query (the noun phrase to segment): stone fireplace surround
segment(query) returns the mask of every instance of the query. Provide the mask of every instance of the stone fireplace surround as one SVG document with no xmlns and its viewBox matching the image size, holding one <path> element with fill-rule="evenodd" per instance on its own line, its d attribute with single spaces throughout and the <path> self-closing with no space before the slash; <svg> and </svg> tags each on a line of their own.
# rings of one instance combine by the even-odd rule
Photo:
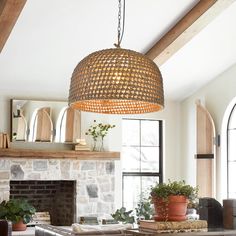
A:
<svg viewBox="0 0 236 236">
<path fill-rule="evenodd" d="M 54 158 L 49 157 L 48 160 L 44 155 L 44 158 L 34 157 L 21 157 L 24 155 L 21 153 L 18 159 L 14 153 L 14 157 L 10 157 L 7 155 L 0 154 L 0 201 L 9 199 L 10 191 L 10 181 L 17 180 L 71 180 L 76 181 L 75 193 L 76 197 L 76 222 L 80 216 L 98 216 L 106 214 L 111 214 L 114 210 L 115 178 L 115 163 L 114 159 L 118 159 L 113 157 L 111 159 L 107 158 L 107 153 L 105 158 L 90 160 L 85 160 L 78 158 L 70 158 L 66 159 L 64 155 L 62 159 L 58 157 Z"/>
</svg>

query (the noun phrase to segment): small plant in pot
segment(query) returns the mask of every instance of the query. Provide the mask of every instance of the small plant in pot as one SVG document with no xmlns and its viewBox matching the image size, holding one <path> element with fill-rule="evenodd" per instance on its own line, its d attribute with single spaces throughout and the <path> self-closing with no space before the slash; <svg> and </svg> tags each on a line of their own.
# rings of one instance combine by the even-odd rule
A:
<svg viewBox="0 0 236 236">
<path fill-rule="evenodd" d="M 12 222 L 12 229 L 15 231 L 22 231 L 26 230 L 26 224 L 30 222 L 32 218 L 32 216 L 35 212 L 35 208 L 24 199 L 11 199 L 8 201 L 4 201 L 0 203 L 0 219 L 3 219 L 8 220 Z"/>
<path fill-rule="evenodd" d="M 115 221 L 126 224 L 128 223 L 133 224 L 135 222 L 134 218 L 135 217 L 130 214 L 133 212 L 132 210 L 128 211 L 127 212 L 125 207 L 121 207 L 120 209 L 117 209 L 115 213 L 111 215 Z"/>
<path fill-rule="evenodd" d="M 198 192 L 198 188 L 186 184 L 185 181 L 175 181 L 171 182 L 170 179 L 168 183 L 161 183 L 156 185 L 151 188 L 151 195 L 155 210 L 154 221 L 181 221 L 186 220 L 186 214 L 188 202 L 190 200 L 196 199 Z"/>
</svg>

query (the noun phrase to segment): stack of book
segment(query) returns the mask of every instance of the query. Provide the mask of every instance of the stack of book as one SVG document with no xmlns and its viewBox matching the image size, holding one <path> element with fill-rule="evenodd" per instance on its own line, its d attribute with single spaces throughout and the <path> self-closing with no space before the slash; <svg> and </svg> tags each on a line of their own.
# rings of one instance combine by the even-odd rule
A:
<svg viewBox="0 0 236 236">
<path fill-rule="evenodd" d="M 84 139 L 77 139 L 76 142 L 77 140 L 77 144 L 75 144 L 74 150 L 77 151 L 90 151 L 90 149 L 87 145 Z"/>
<path fill-rule="evenodd" d="M 9 148 L 10 146 L 10 139 L 8 134 L 4 133 L 0 133 L 0 148 Z"/>
<path fill-rule="evenodd" d="M 90 148 L 86 145 L 84 145 L 76 144 L 74 148 L 74 150 L 79 151 L 90 151 Z"/>
<path fill-rule="evenodd" d="M 98 221 L 97 217 L 87 217 L 81 216 L 80 219 L 79 224 L 94 225 L 98 225 L 99 224 Z"/>
<path fill-rule="evenodd" d="M 140 230 L 144 231 L 162 233 L 168 233 L 187 232 L 195 232 L 202 231 L 206 232 L 207 230 L 208 224 L 207 226 L 207 221 L 203 220 L 190 220 L 182 221 L 176 222 L 178 221 L 173 222 L 169 221 L 165 221 L 161 222 L 162 221 L 157 222 L 153 220 L 141 220 L 140 223 L 140 227 L 139 225 Z"/>
<path fill-rule="evenodd" d="M 50 225 L 51 223 L 51 218 L 49 212 L 36 212 L 32 217 L 32 221 L 27 224 L 27 226 L 33 226 L 41 224 L 45 224 Z"/>
</svg>

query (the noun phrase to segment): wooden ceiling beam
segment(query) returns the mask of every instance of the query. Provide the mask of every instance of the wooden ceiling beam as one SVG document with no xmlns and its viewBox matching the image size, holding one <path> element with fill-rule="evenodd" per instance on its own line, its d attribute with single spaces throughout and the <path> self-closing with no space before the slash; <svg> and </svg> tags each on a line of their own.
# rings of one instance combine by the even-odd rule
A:
<svg viewBox="0 0 236 236">
<path fill-rule="evenodd" d="M 205 27 L 218 15 L 231 4 L 236 0 L 200 0 L 182 19 L 157 42 L 146 54 L 149 58 L 155 62 L 159 67 L 164 63 L 175 53 L 181 48 L 197 34 Z"/>
<path fill-rule="evenodd" d="M 26 2 L 26 0 L 0 0 L 0 52 L 1 52 L 13 28 L 24 6 Z"/>
</svg>

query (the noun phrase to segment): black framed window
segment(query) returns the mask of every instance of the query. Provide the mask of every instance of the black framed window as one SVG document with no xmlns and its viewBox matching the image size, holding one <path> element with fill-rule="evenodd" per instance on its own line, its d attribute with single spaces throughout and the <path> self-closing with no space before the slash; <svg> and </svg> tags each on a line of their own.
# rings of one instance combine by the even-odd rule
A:
<svg viewBox="0 0 236 236">
<path fill-rule="evenodd" d="M 227 127 L 227 162 L 228 184 L 228 188 L 227 192 L 228 198 L 236 198 L 236 186 L 234 180 L 235 182 L 236 176 L 236 103 L 230 113 L 230 114 Z"/>
<path fill-rule="evenodd" d="M 128 209 L 133 209 L 136 207 L 141 195 L 144 197 L 148 196 L 151 186 L 158 182 L 163 182 L 163 122 L 160 120 L 134 119 L 123 119 L 122 122 L 122 189 L 123 187 L 122 195 L 122 199 L 123 205 Z"/>
</svg>

